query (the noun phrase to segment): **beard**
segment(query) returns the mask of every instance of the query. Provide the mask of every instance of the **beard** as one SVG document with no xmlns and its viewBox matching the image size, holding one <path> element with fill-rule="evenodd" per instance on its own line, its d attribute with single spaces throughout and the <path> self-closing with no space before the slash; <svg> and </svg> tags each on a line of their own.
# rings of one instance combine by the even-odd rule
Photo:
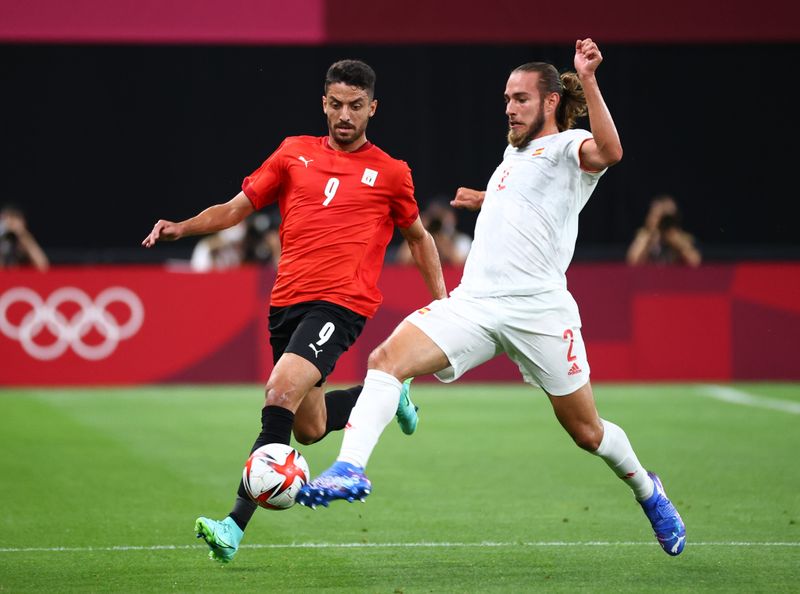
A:
<svg viewBox="0 0 800 594">
<path fill-rule="evenodd" d="M 515 148 L 520 148 L 526 145 L 542 131 L 545 125 L 544 106 L 542 102 L 540 108 L 533 121 L 527 129 L 521 132 L 517 132 L 510 128 L 507 136 L 508 143 Z"/>
<path fill-rule="evenodd" d="M 355 126 L 342 129 L 338 129 L 333 125 L 329 124 L 329 133 L 339 146 L 347 146 L 351 144 L 361 137 L 365 133 L 366 126 L 359 128 Z"/>
</svg>

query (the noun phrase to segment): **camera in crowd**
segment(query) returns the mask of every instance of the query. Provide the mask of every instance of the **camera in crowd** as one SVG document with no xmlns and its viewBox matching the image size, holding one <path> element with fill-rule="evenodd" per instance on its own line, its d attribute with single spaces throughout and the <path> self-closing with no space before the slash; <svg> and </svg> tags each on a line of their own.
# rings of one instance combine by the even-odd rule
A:
<svg viewBox="0 0 800 594">
<path fill-rule="evenodd" d="M 663 215 L 662 215 L 658 223 L 658 227 L 659 231 L 663 233 L 671 229 L 680 228 L 681 224 L 680 216 L 676 213 L 668 213 Z"/>
</svg>

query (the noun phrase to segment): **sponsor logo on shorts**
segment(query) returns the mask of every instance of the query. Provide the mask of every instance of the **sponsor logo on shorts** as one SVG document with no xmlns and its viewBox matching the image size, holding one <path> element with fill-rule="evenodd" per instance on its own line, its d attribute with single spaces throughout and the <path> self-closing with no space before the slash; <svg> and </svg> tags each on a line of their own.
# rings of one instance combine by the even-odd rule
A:
<svg viewBox="0 0 800 594">
<path fill-rule="evenodd" d="M 319 353 L 320 353 L 324 350 L 322 349 L 317 349 L 313 343 L 309 343 L 309 345 L 308 346 L 314 351 L 315 355 L 315 359 L 318 358 Z"/>
<path fill-rule="evenodd" d="M 570 376 L 578 374 L 582 372 L 581 368 L 576 364 L 578 363 L 573 363 L 569 371 L 568 370 L 568 375 Z"/>
</svg>

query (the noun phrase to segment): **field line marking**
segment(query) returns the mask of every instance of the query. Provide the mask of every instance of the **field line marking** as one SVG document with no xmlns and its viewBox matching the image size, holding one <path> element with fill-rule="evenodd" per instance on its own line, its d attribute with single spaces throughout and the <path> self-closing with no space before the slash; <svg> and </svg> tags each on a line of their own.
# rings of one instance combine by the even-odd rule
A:
<svg viewBox="0 0 800 594">
<path fill-rule="evenodd" d="M 800 403 L 796 402 L 754 395 L 744 391 L 728 387 L 716 385 L 706 385 L 701 387 L 700 393 L 705 396 L 726 402 L 748 406 L 768 409 L 795 414 L 800 414 Z"/>
<path fill-rule="evenodd" d="M 622 541 L 618 542 L 606 541 L 593 541 L 571 542 L 562 541 L 518 542 L 488 542 L 406 542 L 384 543 L 300 543 L 278 544 L 244 544 L 239 548 L 248 549 L 325 549 L 398 548 L 449 548 L 514 547 L 572 547 L 657 546 L 656 541 Z M 206 549 L 205 545 L 122 545 L 103 547 L 38 547 L 0 548 L 0 553 L 53 552 L 114 552 Z M 800 542 L 749 542 L 745 541 L 697 542 L 688 541 L 687 546 L 751 547 L 800 547 Z"/>
</svg>

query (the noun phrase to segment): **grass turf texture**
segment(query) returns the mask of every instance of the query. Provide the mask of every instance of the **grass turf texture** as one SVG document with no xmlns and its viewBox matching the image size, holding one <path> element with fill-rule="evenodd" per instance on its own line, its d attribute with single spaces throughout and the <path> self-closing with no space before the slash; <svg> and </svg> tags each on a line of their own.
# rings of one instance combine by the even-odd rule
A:
<svg viewBox="0 0 800 594">
<path fill-rule="evenodd" d="M 800 414 L 723 402 L 706 397 L 705 387 L 694 385 L 601 385 L 594 387 L 601 414 L 624 427 L 645 466 L 659 472 L 688 526 L 687 548 L 678 559 L 661 552 L 638 505 L 602 461 L 577 449 L 557 423 L 543 394 L 523 386 L 414 384 L 413 394 L 422 411 L 418 434 L 407 438 L 394 423 L 387 428 L 368 469 L 375 489 L 366 504 L 334 503 L 331 508 L 314 511 L 298 506 L 285 512 L 257 512 L 235 561 L 224 567 L 206 560 L 206 546 L 193 538 L 193 521 L 199 514 L 221 519 L 229 510 L 246 454 L 258 431 L 261 387 L 161 387 L 129 389 L 0 390 L 0 592 L 288 591 L 365 592 L 675 591 L 760 592 L 798 591 L 800 566 L 800 475 L 795 458 L 800 447 Z M 317 445 L 300 447 L 315 474 L 330 465 L 342 439 L 336 433 Z M 752 384 L 733 386 L 756 397 L 800 403 L 799 385 Z"/>
</svg>

